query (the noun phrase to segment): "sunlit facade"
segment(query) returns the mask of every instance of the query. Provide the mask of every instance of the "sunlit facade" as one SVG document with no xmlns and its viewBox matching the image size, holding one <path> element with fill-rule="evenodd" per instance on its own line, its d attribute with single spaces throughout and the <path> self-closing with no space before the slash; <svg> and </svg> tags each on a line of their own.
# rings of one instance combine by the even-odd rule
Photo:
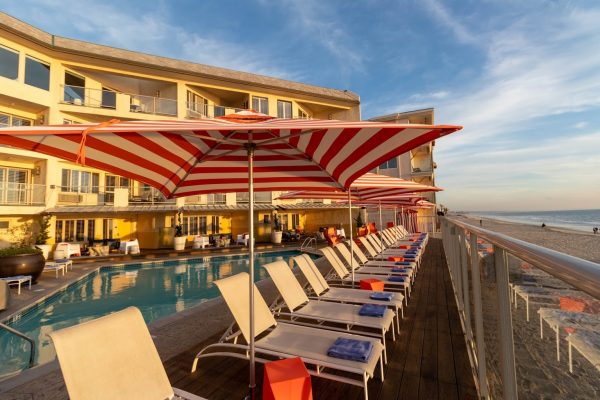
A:
<svg viewBox="0 0 600 400">
<path fill-rule="evenodd" d="M 0 127 L 60 124 L 96 123 L 111 119 L 128 120 L 155 120 L 213 118 L 241 110 L 252 109 L 276 117 L 360 120 L 360 101 L 357 95 L 345 90 L 337 90 L 103 46 L 52 35 L 0 12 Z M 88 243 L 92 241 L 138 239 L 142 248 L 171 247 L 176 213 L 181 210 L 184 233 L 191 236 L 196 234 L 230 237 L 246 231 L 248 194 L 244 193 L 222 193 L 167 200 L 155 189 L 143 183 L 33 152 L 1 147 L 0 152 L 0 246 L 5 246 L 25 232 L 20 229 L 29 226 L 35 231 L 41 215 L 51 215 L 50 244 L 62 241 Z M 256 193 L 256 215 L 258 240 L 268 240 L 274 213 L 278 213 L 284 229 L 316 230 L 319 226 L 336 223 L 346 215 L 343 210 L 326 202 L 310 204 L 274 201 L 278 193 Z"/>
</svg>

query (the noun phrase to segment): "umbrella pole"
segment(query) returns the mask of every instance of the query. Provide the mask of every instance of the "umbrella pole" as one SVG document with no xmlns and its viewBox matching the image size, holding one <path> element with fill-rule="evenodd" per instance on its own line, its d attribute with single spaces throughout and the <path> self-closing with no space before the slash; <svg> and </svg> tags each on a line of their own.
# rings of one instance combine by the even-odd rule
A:
<svg viewBox="0 0 600 400">
<path fill-rule="evenodd" d="M 394 207 L 394 226 L 397 226 L 398 225 L 397 220 L 397 207 Z"/>
<path fill-rule="evenodd" d="M 252 143 L 247 146 L 248 156 L 249 203 L 248 218 L 249 216 L 249 304 L 249 311 L 250 315 L 249 328 L 249 345 L 250 351 L 249 358 L 250 364 L 249 381 L 250 399 L 254 400 L 255 396 L 256 379 L 255 374 L 255 332 L 254 297 L 254 220 L 253 216 L 254 208 L 254 193 L 253 170 L 253 160 L 255 147 Z"/>
<path fill-rule="evenodd" d="M 380 229 L 380 236 L 379 234 L 380 240 L 380 246 L 383 252 L 384 249 L 383 244 L 383 238 L 382 240 L 383 233 L 382 214 L 382 208 L 381 201 L 379 201 L 379 211 Z"/>
<path fill-rule="evenodd" d="M 352 190 L 348 189 L 348 201 L 349 219 L 350 241 L 350 251 L 351 255 L 350 262 L 351 273 L 352 283 L 352 287 L 353 289 L 355 284 L 354 279 L 354 253 L 353 246 L 354 248 L 353 235 L 353 222 L 351 207 L 352 207 L 351 196 L 351 191 Z"/>
</svg>

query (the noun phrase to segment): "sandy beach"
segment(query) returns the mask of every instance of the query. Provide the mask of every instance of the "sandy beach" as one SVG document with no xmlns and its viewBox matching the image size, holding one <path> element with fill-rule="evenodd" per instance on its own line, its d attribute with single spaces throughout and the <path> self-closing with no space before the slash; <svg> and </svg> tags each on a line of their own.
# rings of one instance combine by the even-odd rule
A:
<svg viewBox="0 0 600 400">
<path fill-rule="evenodd" d="M 507 235 L 528 242 L 600 264 L 600 234 L 596 234 L 560 228 L 550 227 L 543 228 L 531 225 L 502 221 L 489 218 L 482 218 L 473 216 L 461 215 L 452 215 L 451 217 L 461 220 L 473 225 L 478 226 L 481 218 L 483 228 Z"/>
</svg>

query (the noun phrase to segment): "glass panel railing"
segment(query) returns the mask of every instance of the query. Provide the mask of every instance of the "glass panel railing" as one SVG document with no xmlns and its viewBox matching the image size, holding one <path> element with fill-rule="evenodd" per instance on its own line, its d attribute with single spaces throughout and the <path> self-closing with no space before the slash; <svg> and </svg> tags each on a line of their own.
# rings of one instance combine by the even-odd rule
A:
<svg viewBox="0 0 600 400">
<path fill-rule="evenodd" d="M 482 398 L 597 398 L 600 378 L 600 265 L 489 231 L 450 218 L 442 218 L 442 233 L 445 252 L 467 344 Z"/>
<path fill-rule="evenodd" d="M 0 205 L 20 205 L 41 206 L 45 204 L 46 185 L 37 184 L 13 183 L 5 182 L 0 182 Z"/>
</svg>

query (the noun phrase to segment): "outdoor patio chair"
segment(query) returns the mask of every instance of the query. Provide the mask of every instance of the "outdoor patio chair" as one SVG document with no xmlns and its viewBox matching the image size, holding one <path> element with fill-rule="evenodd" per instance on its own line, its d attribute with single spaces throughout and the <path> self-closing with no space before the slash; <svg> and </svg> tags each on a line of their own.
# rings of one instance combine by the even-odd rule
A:
<svg viewBox="0 0 600 400">
<path fill-rule="evenodd" d="M 413 282 L 413 273 L 414 269 L 409 267 L 411 265 L 406 266 L 402 265 L 396 265 L 396 263 L 392 261 L 383 261 L 387 264 L 364 266 L 354 258 L 354 260 L 351 264 L 351 254 L 349 249 L 345 243 L 339 243 L 334 248 L 341 255 L 346 267 L 349 269 L 353 267 L 355 272 L 368 274 L 389 276 L 393 275 L 406 276 Z"/>
<path fill-rule="evenodd" d="M 248 233 L 243 233 L 245 234 L 241 234 L 237 235 L 236 242 L 236 244 L 240 244 L 248 247 L 249 235 Z"/>
<path fill-rule="evenodd" d="M 347 288 L 335 287 L 330 286 L 313 261 L 306 253 L 292 258 L 306 279 L 316 299 L 328 301 L 358 304 L 372 303 L 377 304 L 384 304 L 394 311 L 396 315 L 397 329 L 399 334 L 399 326 L 400 314 L 403 318 L 403 302 L 404 296 L 399 293 L 391 293 L 391 299 L 383 302 L 379 302 L 371 297 L 374 293 L 382 293 L 367 290 Z M 309 298 L 311 297 L 309 292 Z"/>
<path fill-rule="evenodd" d="M 136 307 L 131 307 L 91 321 L 49 333 L 54 344 L 70 400 L 107 399 L 154 399 L 158 400 L 183 398 L 193 400 L 201 400 L 201 397 L 171 387 L 168 378 L 141 313 Z"/>
<path fill-rule="evenodd" d="M 417 263 L 413 262 L 403 262 L 399 265 L 397 261 L 377 260 L 369 260 L 369 259 L 362 250 L 357 244 L 352 246 L 353 253 L 355 256 L 355 260 L 358 259 L 358 264 L 363 267 L 398 267 L 413 270 L 412 279 L 414 281 L 418 271 L 418 267 Z M 342 243 L 344 243 L 350 249 L 350 241 L 346 241 Z"/>
<path fill-rule="evenodd" d="M 594 367 L 600 371 L 600 333 L 596 332 L 581 331 L 569 335 L 566 339 L 568 343 L 569 372 L 573 374 L 573 361 L 572 348 L 577 349 L 581 355 L 589 361 Z"/>
<path fill-rule="evenodd" d="M 352 280 L 352 274 L 351 274 L 332 248 L 326 247 L 321 249 L 320 250 L 331 265 L 334 273 L 327 276 L 327 280 L 338 280 L 342 284 L 356 284 L 365 279 L 375 279 L 384 281 L 385 290 L 390 291 L 402 291 L 405 296 L 405 305 L 409 296 L 410 296 L 411 284 L 408 278 L 403 281 L 390 281 L 390 277 L 386 277 L 382 275 L 377 275 L 362 273 L 354 273 L 354 280 Z"/>
<path fill-rule="evenodd" d="M 364 388 L 364 399 L 368 398 L 367 381 L 373 377 L 376 366 L 379 362 L 382 382 L 384 378 L 382 357 L 383 346 L 379 339 L 347 333 L 296 325 L 276 320 L 257 288 L 253 285 L 255 304 L 254 308 L 256 361 L 262 363 L 281 358 L 301 357 L 311 375 L 318 377 L 355 385 Z M 244 359 L 249 359 L 248 347 L 250 326 L 250 317 L 248 311 L 249 283 L 249 275 L 243 272 L 215 282 L 236 322 L 225 333 L 219 342 L 206 347 L 197 354 L 192 367 L 192 373 L 196 370 L 199 358 L 218 356 L 229 356 Z M 368 341 L 374 347 L 366 362 L 348 360 L 327 356 L 328 349 L 338 338 Z M 348 374 L 359 375 L 358 379 Z M 240 339 L 246 340 L 244 345 Z"/>
<path fill-rule="evenodd" d="M 384 346 L 384 361 L 386 357 L 386 333 L 391 329 L 395 341 L 395 332 L 392 325 L 395 314 L 392 310 L 387 309 L 382 317 L 363 316 L 359 314 L 361 306 L 348 304 L 340 304 L 329 302 L 323 302 L 309 299 L 296 277 L 286 262 L 281 260 L 263 265 L 277 288 L 285 305 L 279 303 L 274 306 L 276 316 L 289 317 L 292 323 L 310 324 L 332 330 L 351 331 L 358 334 L 379 337 Z M 282 308 L 287 308 L 289 312 L 282 312 Z"/>
<path fill-rule="evenodd" d="M 195 235 L 193 239 L 193 249 L 197 249 L 204 248 L 210 245 L 210 243 L 208 237 L 199 235 Z"/>
<path fill-rule="evenodd" d="M 56 244 L 56 248 L 53 254 L 53 259 L 62 259 L 69 258 L 74 255 L 75 256 L 81 256 L 81 246 L 77 243 L 73 243 L 61 242 Z"/>
</svg>

